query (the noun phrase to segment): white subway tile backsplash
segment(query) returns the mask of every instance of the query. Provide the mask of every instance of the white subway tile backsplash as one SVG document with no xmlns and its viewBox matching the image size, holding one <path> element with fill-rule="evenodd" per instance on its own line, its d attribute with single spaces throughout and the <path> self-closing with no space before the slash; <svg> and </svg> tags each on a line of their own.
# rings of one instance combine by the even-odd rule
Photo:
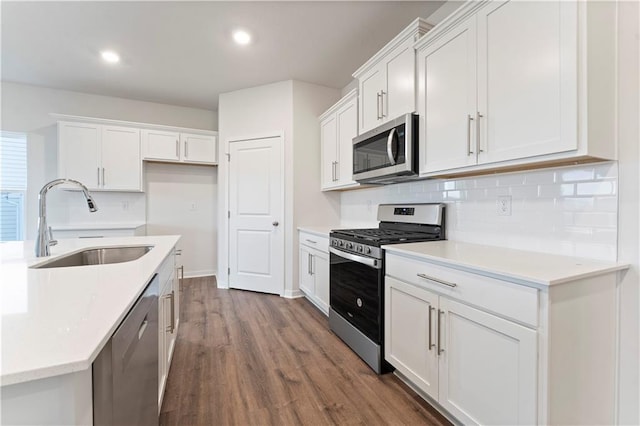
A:
<svg viewBox="0 0 640 426">
<path fill-rule="evenodd" d="M 569 182 L 584 181 L 593 180 L 595 173 L 593 168 L 581 168 L 577 169 L 565 170 L 558 172 L 559 181 L 565 182 Z"/>
<path fill-rule="evenodd" d="M 577 195 L 612 195 L 616 193 L 615 189 L 616 189 L 615 181 L 609 180 L 608 181 L 586 182 L 577 184 Z"/>
<path fill-rule="evenodd" d="M 490 245 L 606 260 L 615 260 L 617 243 L 617 165 L 613 162 L 523 172 L 491 175 L 465 179 L 445 180 L 427 180 L 345 192 L 341 193 L 341 225 L 345 227 L 376 226 L 377 205 L 381 203 L 414 202 L 445 202 L 447 206 L 447 234 L 449 239 Z M 499 195 L 510 195 L 512 199 L 512 216 L 498 216 L 496 202 Z M 372 208 L 367 210 L 367 203 L 371 200 Z"/>
</svg>

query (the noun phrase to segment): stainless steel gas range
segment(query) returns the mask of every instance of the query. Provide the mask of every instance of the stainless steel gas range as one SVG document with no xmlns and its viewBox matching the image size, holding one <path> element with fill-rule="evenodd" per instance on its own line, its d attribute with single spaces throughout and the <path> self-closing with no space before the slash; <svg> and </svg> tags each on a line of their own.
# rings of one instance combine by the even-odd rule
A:
<svg viewBox="0 0 640 426">
<path fill-rule="evenodd" d="M 330 234 L 330 299 L 329 322 L 331 330 L 356 352 L 376 373 L 381 374 L 392 370 L 384 360 L 384 325 L 383 321 L 384 305 L 384 251 L 381 246 L 389 244 L 437 240 L 445 240 L 445 204 L 404 204 L 400 205 L 384 204 L 378 207 L 379 228 L 334 230 Z"/>
</svg>

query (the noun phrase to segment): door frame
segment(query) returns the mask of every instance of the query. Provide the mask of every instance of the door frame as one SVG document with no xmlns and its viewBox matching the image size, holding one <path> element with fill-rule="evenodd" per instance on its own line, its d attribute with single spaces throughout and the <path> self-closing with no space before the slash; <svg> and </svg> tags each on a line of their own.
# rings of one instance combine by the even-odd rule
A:
<svg viewBox="0 0 640 426">
<path fill-rule="evenodd" d="M 230 179 L 229 160 L 231 143 L 273 138 L 281 138 L 280 151 L 282 179 L 281 184 L 281 189 L 283 196 L 281 201 L 282 217 L 279 221 L 283 230 L 282 235 L 283 258 L 281 259 L 282 277 L 282 285 L 280 289 L 280 295 L 282 298 L 285 294 L 286 270 L 285 266 L 286 246 L 286 239 L 289 233 L 287 228 L 286 213 L 285 209 L 286 205 L 286 185 L 287 173 L 285 161 L 285 145 L 286 143 L 285 132 L 281 131 L 268 131 L 234 136 L 225 138 L 220 150 L 221 154 L 218 161 L 220 174 L 219 179 L 223 176 L 224 182 L 221 186 L 224 193 L 222 197 L 223 203 L 223 208 L 220 215 L 221 219 L 220 227 L 224 240 L 223 244 L 226 254 L 225 262 L 220 262 L 218 267 L 219 271 L 218 275 L 221 279 L 217 280 L 218 288 L 230 289 L 229 277 L 230 261 L 229 255 L 230 245 L 230 225 L 228 213 L 224 213 L 230 211 Z"/>
</svg>

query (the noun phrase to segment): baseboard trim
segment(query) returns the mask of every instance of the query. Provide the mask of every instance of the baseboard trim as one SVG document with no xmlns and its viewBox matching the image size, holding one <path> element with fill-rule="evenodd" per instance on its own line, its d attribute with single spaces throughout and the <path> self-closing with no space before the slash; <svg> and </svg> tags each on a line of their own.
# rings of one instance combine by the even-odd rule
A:
<svg viewBox="0 0 640 426">
<path fill-rule="evenodd" d="M 195 271 L 185 271 L 184 278 L 195 278 L 200 277 L 215 276 L 217 275 L 217 271 L 213 270 L 197 270 Z"/>
<path fill-rule="evenodd" d="M 297 290 L 285 290 L 285 292 L 280 296 L 282 297 L 290 299 L 301 298 L 299 297 L 304 297 L 304 295 L 299 289 Z"/>
</svg>

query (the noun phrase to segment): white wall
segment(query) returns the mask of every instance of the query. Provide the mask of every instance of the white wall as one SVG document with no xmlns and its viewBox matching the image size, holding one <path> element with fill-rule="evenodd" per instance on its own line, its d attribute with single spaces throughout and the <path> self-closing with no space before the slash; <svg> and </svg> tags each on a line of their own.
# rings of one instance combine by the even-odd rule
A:
<svg viewBox="0 0 640 426">
<path fill-rule="evenodd" d="M 184 267 L 186 277 L 212 275 L 217 274 L 217 168 L 209 166 L 160 163 L 146 163 L 147 233 L 154 235 L 171 235 L 178 234 L 182 236 L 177 248 L 182 250 L 182 256 L 177 259 Z"/>
<path fill-rule="evenodd" d="M 619 295 L 620 315 L 619 417 L 618 424 L 640 424 L 640 238 L 640 114 L 640 6 L 638 2 L 619 2 L 618 7 L 618 112 L 619 204 L 618 250 L 618 260 L 632 264 L 631 268 L 626 274 L 621 282 Z"/>
<path fill-rule="evenodd" d="M 0 127 L 4 130 L 27 133 L 28 143 L 28 183 L 26 209 L 26 239 L 35 239 L 38 212 L 37 193 L 44 183 L 56 177 L 57 170 L 57 135 L 56 120 L 50 113 L 76 115 L 211 130 L 217 129 L 217 114 L 212 111 L 53 89 L 7 82 L 1 82 L 1 103 L 2 107 Z M 175 196 L 177 201 L 186 193 L 200 194 L 207 192 L 214 195 L 202 202 L 200 212 L 215 211 L 216 181 L 210 177 L 205 189 L 196 176 L 193 183 L 182 181 L 180 193 L 162 193 L 162 199 L 157 201 L 142 193 L 94 193 L 99 208 L 98 212 L 90 214 L 77 192 L 54 190 L 49 195 L 49 210 L 50 224 L 124 222 L 145 222 L 148 202 L 152 206 L 163 205 L 164 222 L 157 224 L 153 222 L 158 215 L 150 210 L 151 230 L 167 225 L 177 230 L 183 220 L 181 213 L 182 204 L 176 203 L 166 203 L 166 199 Z M 212 252 L 215 242 L 215 229 L 208 229 L 206 235 L 184 227 L 184 241 L 207 240 L 209 245 L 203 252 Z M 185 268 L 185 274 L 216 270 L 214 257 L 201 259 Z M 199 166 L 183 166 L 186 170 L 192 167 L 196 170 Z M 210 167 L 210 173 L 215 173 L 215 167 Z M 167 222 L 169 218 L 173 218 L 173 224 Z"/>
<path fill-rule="evenodd" d="M 219 99 L 219 134 L 220 140 L 219 155 L 223 160 L 228 150 L 229 140 L 238 140 L 271 135 L 284 134 L 285 166 L 285 272 L 284 295 L 293 296 L 297 294 L 297 279 L 294 271 L 297 271 L 297 251 L 294 242 L 297 241 L 294 182 L 299 178 L 304 180 L 310 196 L 304 199 L 314 203 L 319 215 L 322 211 L 336 209 L 337 195 L 327 194 L 311 194 L 311 189 L 320 188 L 319 156 L 314 156 L 317 163 L 310 169 L 303 169 L 308 157 L 301 156 L 302 151 L 313 156 L 306 148 L 319 152 L 319 121 L 309 118 L 318 111 L 318 115 L 339 98 L 339 90 L 292 81 L 286 81 L 222 94 Z M 228 236 L 226 215 L 219 216 L 219 269 L 218 282 L 223 287 L 228 286 L 226 270 L 228 263 Z M 220 211 L 228 211 L 227 175 L 228 171 L 227 163 L 222 161 L 219 168 L 219 204 L 224 207 Z M 321 217 L 327 224 L 332 218 L 329 214 Z M 302 168 L 305 172 L 297 177 L 296 172 L 300 173 Z M 299 143 L 302 149 L 296 152 Z M 293 128 L 297 124 L 297 134 Z M 294 105 L 298 112 L 294 114 Z M 299 158 L 303 161 L 298 165 Z"/>
</svg>

